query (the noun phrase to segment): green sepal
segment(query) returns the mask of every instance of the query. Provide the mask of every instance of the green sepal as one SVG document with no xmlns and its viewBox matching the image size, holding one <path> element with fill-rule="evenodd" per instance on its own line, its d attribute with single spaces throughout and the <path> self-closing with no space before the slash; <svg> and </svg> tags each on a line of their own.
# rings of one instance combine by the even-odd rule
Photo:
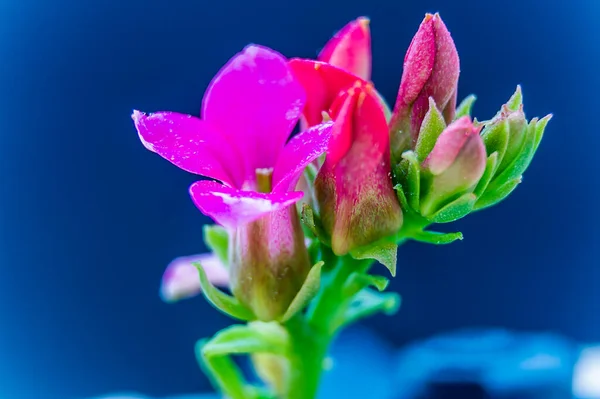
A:
<svg viewBox="0 0 600 399">
<path fill-rule="evenodd" d="M 389 279 L 382 276 L 368 274 L 360 272 L 353 272 L 348 279 L 344 285 L 343 290 L 345 296 L 350 297 L 355 295 L 362 290 L 370 286 L 374 287 L 380 292 L 384 291 L 387 287 L 389 283 Z"/>
<path fill-rule="evenodd" d="M 405 165 L 406 175 L 406 180 L 407 196 L 408 202 L 412 209 L 416 210 L 420 209 L 420 165 L 416 154 L 412 151 L 407 151 L 402 154 L 403 162 L 407 164 Z"/>
<path fill-rule="evenodd" d="M 535 126 L 535 131 L 534 150 L 534 154 L 538 148 L 543 137 L 544 132 L 546 127 L 548 123 L 552 118 L 554 116 L 551 114 L 546 115 L 546 116 L 539 120 Z"/>
<path fill-rule="evenodd" d="M 480 210 L 494 205 L 501 201 L 509 195 L 517 186 L 521 181 L 520 177 L 513 180 L 508 181 L 499 187 L 493 190 L 487 190 L 478 200 L 475 205 L 474 210 Z"/>
<path fill-rule="evenodd" d="M 204 241 L 208 247 L 218 258 L 227 268 L 229 264 L 228 261 L 228 246 L 229 236 L 227 231 L 222 227 L 218 225 L 205 225 L 203 228 L 203 235 Z"/>
<path fill-rule="evenodd" d="M 463 99 L 462 101 L 457 108 L 454 120 L 461 118 L 459 117 L 467 116 L 471 116 L 472 109 L 473 105 L 477 98 L 476 95 L 472 94 Z"/>
<path fill-rule="evenodd" d="M 461 232 L 449 233 L 445 233 L 430 231 L 419 231 L 411 234 L 410 238 L 416 241 L 438 245 L 442 245 L 449 244 L 457 240 L 463 240 L 463 236 Z"/>
<path fill-rule="evenodd" d="M 474 191 L 474 194 L 479 198 L 487 188 L 495 173 L 498 165 L 498 152 L 493 152 L 487 159 L 486 163 L 486 167 L 483 174 Z"/>
<path fill-rule="evenodd" d="M 310 205 L 305 203 L 302 207 L 301 216 L 301 220 L 304 226 L 305 226 L 309 229 L 311 233 L 323 243 L 331 247 L 330 239 L 327 234 L 323 228 L 319 217 L 315 214 L 313 209 Z"/>
<path fill-rule="evenodd" d="M 522 90 L 520 85 L 517 85 L 516 89 L 514 93 L 510 98 L 506 104 L 507 107 L 512 111 L 517 111 L 522 104 L 523 102 Z"/>
<path fill-rule="evenodd" d="M 397 184 L 393 187 L 396 192 L 399 201 L 402 209 L 405 212 L 414 212 L 414 211 L 410 206 L 403 188 L 401 184 Z"/>
<path fill-rule="evenodd" d="M 477 198 L 473 193 L 466 193 L 450 203 L 446 205 L 427 219 L 434 223 L 447 223 L 455 221 L 467 215 L 472 211 Z"/>
<path fill-rule="evenodd" d="M 397 293 L 387 292 L 383 293 L 374 291 L 369 289 L 364 289 L 357 294 L 350 304 L 342 319 L 341 325 L 345 325 L 353 323 L 359 320 L 377 313 L 382 312 L 387 315 L 391 315 L 397 312 L 401 303 L 401 298 Z"/>
<path fill-rule="evenodd" d="M 438 138 L 446 127 L 446 123 L 442 114 L 438 109 L 433 98 L 429 96 L 429 108 L 422 122 L 415 148 L 415 153 L 419 161 L 424 161 L 433 149 Z"/>
<path fill-rule="evenodd" d="M 398 246 L 392 239 L 392 237 L 386 237 L 370 245 L 352 250 L 349 254 L 355 259 L 374 259 L 386 267 L 392 276 L 396 275 L 397 255 Z"/>
<path fill-rule="evenodd" d="M 315 297 L 319 290 L 321 277 L 321 270 L 324 263 L 322 261 L 315 264 L 310 270 L 303 284 L 286 311 L 279 321 L 283 323 L 288 320 L 300 311 Z"/>
<path fill-rule="evenodd" d="M 272 322 L 253 322 L 246 325 L 235 325 L 222 330 L 203 346 L 202 350 L 202 354 L 207 357 L 228 355 L 235 354 L 260 353 L 269 353 L 279 355 L 285 355 L 289 349 L 289 337 L 286 331 L 278 323 Z"/>
<path fill-rule="evenodd" d="M 495 121 L 485 126 L 481 134 L 488 155 L 495 153 L 497 153 L 497 164 L 500 164 L 508 147 L 509 135 L 509 125 L 507 119 L 503 119 L 499 121 Z"/>
<path fill-rule="evenodd" d="M 245 321 L 253 320 L 256 318 L 252 311 L 242 304 L 234 297 L 224 293 L 212 285 L 200 263 L 194 263 L 198 270 L 199 274 L 201 288 L 202 292 L 208 301 L 216 308 L 222 312 L 232 317 Z"/>
<path fill-rule="evenodd" d="M 519 178 L 525 171 L 531 162 L 534 154 L 535 142 L 536 135 L 535 132 L 535 126 L 537 123 L 537 118 L 534 118 L 526 129 L 526 137 L 518 154 L 512 162 L 497 176 L 493 180 L 487 190 L 493 190 L 507 182 Z"/>
</svg>

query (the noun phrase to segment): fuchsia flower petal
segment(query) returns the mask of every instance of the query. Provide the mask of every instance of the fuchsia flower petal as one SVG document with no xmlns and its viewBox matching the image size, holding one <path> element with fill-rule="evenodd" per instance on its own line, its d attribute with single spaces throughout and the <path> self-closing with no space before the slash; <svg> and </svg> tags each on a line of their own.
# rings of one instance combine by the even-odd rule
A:
<svg viewBox="0 0 600 399">
<path fill-rule="evenodd" d="M 364 80 L 344 70 L 326 63 L 305 59 L 291 59 L 289 64 L 298 79 L 306 91 L 307 95 L 305 108 L 303 112 L 304 117 L 308 126 L 313 126 L 322 122 L 322 112 L 328 110 L 333 102 L 341 91 L 350 88 L 356 81 L 367 84 Z"/>
<path fill-rule="evenodd" d="M 287 143 L 278 160 L 273 172 L 273 192 L 285 192 L 294 190 L 300 177 L 307 165 L 324 153 L 327 149 L 333 125 L 334 124 L 330 122 L 315 126 L 295 136 Z"/>
<path fill-rule="evenodd" d="M 217 286 L 226 287 L 229 281 L 229 274 L 227 269 L 215 255 L 210 253 L 176 258 L 168 265 L 163 275 L 160 291 L 161 297 L 165 302 L 175 302 L 182 299 L 193 297 L 201 292 L 200 281 L 198 271 L 194 263 L 199 263 L 205 271 L 210 282 Z"/>
<path fill-rule="evenodd" d="M 270 168 L 274 166 L 279 155 L 293 128 L 299 120 L 305 101 L 304 89 L 294 77 L 285 57 L 270 49 L 252 44 L 235 56 L 223 67 L 211 83 L 205 94 L 203 101 L 202 118 L 209 122 L 236 144 L 243 156 L 243 162 L 247 181 L 254 181 L 256 168 Z"/>
<path fill-rule="evenodd" d="M 243 191 L 228 187 L 213 181 L 199 181 L 192 184 L 189 191 L 192 199 L 201 212 L 210 217 L 219 224 L 229 229 L 233 229 L 253 221 L 266 214 L 283 209 L 293 204 L 302 198 L 303 192 L 271 193 L 260 193 L 252 191 Z"/>
<path fill-rule="evenodd" d="M 334 35 L 324 47 L 318 56 L 318 60 L 322 61 L 343 69 L 365 80 L 370 80 L 371 74 L 371 40 L 369 26 L 369 19 L 365 17 L 361 17 L 345 25 L 339 32 Z"/>
<path fill-rule="evenodd" d="M 171 112 L 161 112 L 146 114 L 136 110 L 132 115 L 139 136 L 144 146 L 149 150 L 156 153 L 180 168 L 189 172 L 217 179 L 229 185 L 234 185 L 241 178 L 234 168 L 236 156 L 228 142 L 214 130 L 214 128 L 204 121 L 192 116 Z"/>
</svg>

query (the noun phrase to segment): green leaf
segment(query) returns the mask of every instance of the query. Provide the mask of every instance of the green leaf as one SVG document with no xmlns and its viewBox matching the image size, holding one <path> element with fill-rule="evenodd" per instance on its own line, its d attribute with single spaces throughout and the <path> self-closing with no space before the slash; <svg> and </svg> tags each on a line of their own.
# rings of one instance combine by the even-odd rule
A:
<svg viewBox="0 0 600 399">
<path fill-rule="evenodd" d="M 406 178 L 407 182 L 406 182 L 408 190 L 407 198 L 411 208 L 416 210 L 420 209 L 419 203 L 420 201 L 420 165 L 417 157 L 415 153 L 411 151 L 407 151 L 402 154 L 402 157 L 407 164 L 406 168 L 407 172 Z"/>
<path fill-rule="evenodd" d="M 305 203 L 302 207 L 301 218 L 302 223 L 309 229 L 312 234 L 316 237 L 323 243 L 330 246 L 330 239 L 327 234 L 324 230 L 321 224 L 320 220 L 310 205 Z"/>
<path fill-rule="evenodd" d="M 272 322 L 267 323 L 263 322 L 254 322 L 247 325 L 235 325 L 220 331 L 209 341 L 202 347 L 202 354 L 207 357 L 219 356 L 237 354 L 260 353 L 269 353 L 279 355 L 285 355 L 289 348 L 289 337 L 286 331 L 278 323 Z"/>
<path fill-rule="evenodd" d="M 198 341 L 195 346 L 195 352 L 196 358 L 201 368 L 208 377 L 215 389 L 220 391 L 228 397 L 232 399 L 254 399 L 247 387 L 241 372 L 231 358 L 222 356 L 218 357 L 206 357 L 203 352 L 205 347 L 210 341 L 206 339 Z"/>
<path fill-rule="evenodd" d="M 206 298 L 215 308 L 232 317 L 242 320 L 247 321 L 255 319 L 255 316 L 252 311 L 240 303 L 236 298 L 224 293 L 212 285 L 208 279 L 205 272 L 200 263 L 194 263 L 198 270 L 202 292 Z"/>
<path fill-rule="evenodd" d="M 438 138 L 446 126 L 443 115 L 438 109 L 432 97 L 429 97 L 429 109 L 426 114 L 421 125 L 415 149 L 415 153 L 419 161 L 423 162 L 433 149 Z"/>
<path fill-rule="evenodd" d="M 354 249 L 350 253 L 354 259 L 375 259 L 389 270 L 391 275 L 395 276 L 396 272 L 397 256 L 397 251 L 398 245 L 390 240 L 389 238 L 385 238 L 367 246 Z"/>
<path fill-rule="evenodd" d="M 523 99 L 521 87 L 522 86 L 518 85 L 515 92 L 511 97 L 506 104 L 506 105 L 509 109 L 513 111 L 517 111 L 522 104 L 523 103 Z"/>
<path fill-rule="evenodd" d="M 350 297 L 355 295 L 362 290 L 369 286 L 372 286 L 381 292 L 385 290 L 389 283 L 389 279 L 382 276 L 375 275 L 371 275 L 360 272 L 353 272 L 349 277 L 345 284 L 343 289 L 345 296 Z"/>
<path fill-rule="evenodd" d="M 507 119 L 502 119 L 500 120 L 492 121 L 492 123 L 486 125 L 481 134 L 484 144 L 486 148 L 487 154 L 497 153 L 497 165 L 501 163 L 508 146 L 509 134 L 509 125 Z"/>
<path fill-rule="evenodd" d="M 493 177 L 497 167 L 498 163 L 498 153 L 494 151 L 487 159 L 486 163 L 486 167 L 483 174 L 474 191 L 474 193 L 478 198 L 482 195 L 488 186 Z"/>
<path fill-rule="evenodd" d="M 454 201 L 447 205 L 446 205 L 430 217 L 428 219 L 434 223 L 446 223 L 455 221 L 467 215 L 472 211 L 477 198 L 473 193 L 468 193 L 463 195 Z"/>
<path fill-rule="evenodd" d="M 552 118 L 553 116 L 552 114 L 548 114 L 543 118 L 539 120 L 535 126 L 535 133 L 534 150 L 534 154 L 537 149 L 543 137 L 544 132 L 546 127 L 548 123 Z"/>
<path fill-rule="evenodd" d="M 320 287 L 321 269 L 324 263 L 322 262 L 317 262 L 310 270 L 302 286 L 290 304 L 285 313 L 279 321 L 284 322 L 288 320 L 304 308 L 315 296 L 318 292 Z"/>
<path fill-rule="evenodd" d="M 222 227 L 218 225 L 205 225 L 203 229 L 203 233 L 204 240 L 209 249 L 213 252 L 226 267 L 229 265 L 228 260 L 228 243 L 229 237 L 227 231 Z"/>
<path fill-rule="evenodd" d="M 462 240 L 463 236 L 461 232 L 449 233 L 443 233 L 431 231 L 419 231 L 421 232 L 416 232 L 411 235 L 411 238 L 415 240 L 420 242 L 433 244 L 440 245 L 448 244 L 453 242 L 457 240 Z"/>
<path fill-rule="evenodd" d="M 461 118 L 459 117 L 467 116 L 471 116 L 471 113 L 473 105 L 477 98 L 474 94 L 472 94 L 463 99 L 463 100 L 459 105 L 456 111 L 455 115 L 454 120 Z"/>
<path fill-rule="evenodd" d="M 382 312 L 388 315 L 391 315 L 397 312 L 400 306 L 401 300 L 400 296 L 396 293 L 381 293 L 366 289 L 358 293 L 351 303 L 342 320 L 341 325 L 347 325 L 355 322 L 359 320 L 377 313 Z"/>
<path fill-rule="evenodd" d="M 490 189 L 494 186 L 494 189 L 501 185 L 503 185 L 507 182 L 519 178 L 525 171 L 529 165 L 534 155 L 535 141 L 536 136 L 534 126 L 536 125 L 534 124 L 527 128 L 526 137 L 519 153 L 515 158 L 510 165 L 509 165 L 496 177 L 490 185 Z"/>
<path fill-rule="evenodd" d="M 506 198 L 517 186 L 521 181 L 520 177 L 513 180 L 507 182 L 496 189 L 492 190 L 487 190 L 478 200 L 475 205 L 474 210 L 480 210 L 494 205 Z"/>
<path fill-rule="evenodd" d="M 410 207 L 408 203 L 406 195 L 401 184 L 398 184 L 394 186 L 394 190 L 395 190 L 400 203 L 401 207 L 404 212 L 411 212 L 413 211 Z"/>
</svg>

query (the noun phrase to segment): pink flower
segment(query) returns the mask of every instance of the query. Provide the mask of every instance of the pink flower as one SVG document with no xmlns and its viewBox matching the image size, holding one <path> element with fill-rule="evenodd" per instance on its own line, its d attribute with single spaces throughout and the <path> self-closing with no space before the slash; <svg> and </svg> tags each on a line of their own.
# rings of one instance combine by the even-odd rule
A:
<svg viewBox="0 0 600 399">
<path fill-rule="evenodd" d="M 369 19 L 365 17 L 360 17 L 355 20 L 350 22 L 334 35 L 324 47 L 318 56 L 318 60 L 332 65 L 345 70 L 367 81 L 371 79 L 371 40 L 369 26 Z"/>
<path fill-rule="evenodd" d="M 193 264 L 197 263 L 201 265 L 207 275 L 208 279 L 216 286 L 227 287 L 229 280 L 229 274 L 227 269 L 215 255 L 210 253 L 176 258 L 168 265 L 163 275 L 160 290 L 161 298 L 166 302 L 174 302 L 195 296 L 201 292 L 200 282 L 197 267 Z"/>
<path fill-rule="evenodd" d="M 254 311 L 259 318 L 266 320 L 274 318 L 284 312 L 296 293 L 291 289 L 271 289 L 278 284 L 299 289 L 310 267 L 302 230 L 297 222 L 298 216 L 292 205 L 302 198 L 303 193 L 294 189 L 305 167 L 325 151 L 330 136 L 331 124 L 320 125 L 307 130 L 287 141 L 300 116 L 305 103 L 305 93 L 282 55 L 265 47 L 251 45 L 235 56 L 220 70 L 207 89 L 203 101 L 201 118 L 170 112 L 146 114 L 134 110 L 133 118 L 140 137 L 146 148 L 160 155 L 182 169 L 220 181 L 198 181 L 189 188 L 194 204 L 204 213 L 229 230 L 232 240 L 231 288 L 235 296 Z M 246 237 L 251 232 L 257 236 Z"/>
<path fill-rule="evenodd" d="M 454 119 L 456 104 L 458 79 L 460 71 L 459 58 L 455 45 L 446 26 L 438 14 L 432 15 L 427 13 L 411 43 L 405 56 L 403 73 L 393 114 L 390 124 L 392 136 L 392 154 L 394 159 L 400 159 L 401 153 L 415 144 L 417 139 L 421 124 L 429 108 L 429 97 L 433 98 L 438 108 L 443 112 L 447 124 Z"/>
<path fill-rule="evenodd" d="M 398 231 L 402 223 L 402 212 L 391 181 L 389 138 L 387 124 L 383 109 L 371 85 L 358 82 L 350 89 L 341 93 L 332 106 L 330 112 L 335 122 L 325 161 L 315 180 L 315 190 L 321 211 L 321 220 L 326 231 L 331 237 L 331 244 L 334 254 L 343 255 L 356 248 L 366 246 Z"/>
</svg>

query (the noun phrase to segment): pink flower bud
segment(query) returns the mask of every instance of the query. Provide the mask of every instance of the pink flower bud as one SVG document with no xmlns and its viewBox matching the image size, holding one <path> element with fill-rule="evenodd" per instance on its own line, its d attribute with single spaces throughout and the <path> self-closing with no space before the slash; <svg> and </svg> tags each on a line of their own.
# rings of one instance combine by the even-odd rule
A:
<svg viewBox="0 0 600 399">
<path fill-rule="evenodd" d="M 203 254 L 176 258 L 168 265 L 163 275 L 161 284 L 160 293 L 162 299 L 166 302 L 174 302 L 195 296 L 201 292 L 200 280 L 197 268 L 195 264 L 199 264 L 204 270 L 208 278 L 214 285 L 227 287 L 229 279 L 229 272 L 216 255 L 209 253 Z"/>
<path fill-rule="evenodd" d="M 284 209 L 266 214 L 258 219 L 235 229 L 230 240 L 230 285 L 233 293 L 241 302 L 251 309 L 261 321 L 270 321 L 276 319 L 283 315 L 302 286 L 310 269 L 311 265 L 305 243 L 305 239 L 295 206 L 290 206 Z"/>
<path fill-rule="evenodd" d="M 394 233 L 400 228 L 402 221 L 402 213 L 392 185 L 389 155 L 389 136 L 383 109 L 371 85 L 358 82 L 353 88 L 341 93 L 330 109 L 330 114 L 335 121 L 325 161 L 315 180 L 315 190 L 320 209 L 323 226 L 331 238 L 332 250 L 338 255 L 342 255 L 356 248 L 365 246 Z"/>
<path fill-rule="evenodd" d="M 455 113 L 458 80 L 460 71 L 459 58 L 454 43 L 447 28 L 438 14 L 433 15 L 427 14 L 412 41 L 405 56 L 403 73 L 397 98 L 390 124 L 392 153 L 394 159 L 399 159 L 402 152 L 415 145 L 422 121 L 429 108 L 429 97 L 433 98 L 438 107 L 442 111 L 447 123 L 451 123 Z"/>
<path fill-rule="evenodd" d="M 318 56 L 318 60 L 332 65 L 345 70 L 365 80 L 370 80 L 371 74 L 371 40 L 369 26 L 369 19 L 365 17 L 361 17 L 345 25 L 339 32 L 334 35 L 324 47 Z"/>
<path fill-rule="evenodd" d="M 469 117 L 465 116 L 460 118 L 448 126 L 439 136 L 433 149 L 423 163 L 426 184 L 423 197 L 421 199 L 421 214 L 427 216 L 434 213 L 450 201 L 472 191 L 484 173 L 486 162 L 486 150 L 482 139 L 479 134 L 481 127 L 474 126 Z"/>
</svg>

